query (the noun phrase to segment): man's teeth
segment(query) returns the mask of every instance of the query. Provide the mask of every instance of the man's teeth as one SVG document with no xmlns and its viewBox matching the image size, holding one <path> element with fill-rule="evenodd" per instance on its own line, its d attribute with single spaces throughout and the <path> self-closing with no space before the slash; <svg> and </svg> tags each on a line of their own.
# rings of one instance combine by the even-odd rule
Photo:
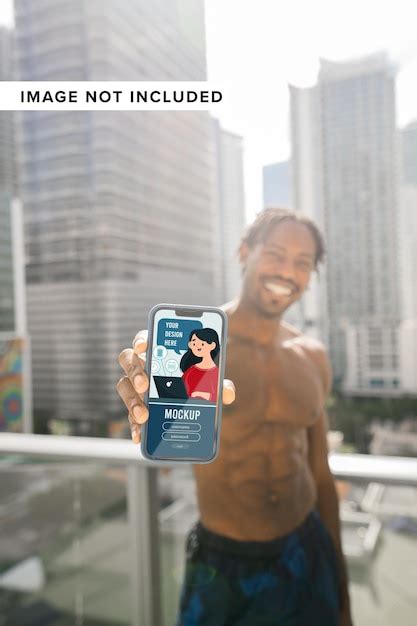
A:
<svg viewBox="0 0 417 626">
<path fill-rule="evenodd" d="M 275 294 L 278 295 L 286 296 L 291 295 L 292 291 L 293 290 L 289 287 L 285 286 L 275 283 L 268 282 L 264 284 L 266 288 Z"/>
</svg>

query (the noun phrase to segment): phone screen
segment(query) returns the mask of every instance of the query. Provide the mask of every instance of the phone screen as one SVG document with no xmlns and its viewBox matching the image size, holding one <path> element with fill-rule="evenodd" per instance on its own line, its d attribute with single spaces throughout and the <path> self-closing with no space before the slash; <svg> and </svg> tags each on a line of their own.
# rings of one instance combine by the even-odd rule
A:
<svg viewBox="0 0 417 626">
<path fill-rule="evenodd" d="M 212 310 L 202 311 L 201 315 L 187 317 L 185 307 L 173 309 L 158 309 L 154 315 L 150 351 L 150 364 L 149 373 L 150 383 L 148 399 L 149 417 L 147 424 L 145 442 L 145 452 L 147 456 L 159 459 L 170 459 L 211 460 L 215 454 L 217 427 L 219 414 L 221 387 L 221 373 L 224 367 L 224 346 L 222 345 L 224 333 L 224 319 L 221 313 Z"/>
</svg>

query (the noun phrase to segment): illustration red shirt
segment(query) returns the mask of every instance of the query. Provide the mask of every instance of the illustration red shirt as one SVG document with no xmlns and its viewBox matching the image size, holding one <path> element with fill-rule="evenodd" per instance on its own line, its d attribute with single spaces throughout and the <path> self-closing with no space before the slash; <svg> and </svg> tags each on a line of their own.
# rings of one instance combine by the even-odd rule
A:
<svg viewBox="0 0 417 626">
<path fill-rule="evenodd" d="M 199 365 L 190 366 L 183 375 L 184 384 L 189 398 L 193 392 L 198 391 L 206 392 L 210 393 L 209 401 L 213 402 L 217 402 L 218 371 L 218 366 L 208 369 L 202 369 L 197 366 Z"/>
</svg>

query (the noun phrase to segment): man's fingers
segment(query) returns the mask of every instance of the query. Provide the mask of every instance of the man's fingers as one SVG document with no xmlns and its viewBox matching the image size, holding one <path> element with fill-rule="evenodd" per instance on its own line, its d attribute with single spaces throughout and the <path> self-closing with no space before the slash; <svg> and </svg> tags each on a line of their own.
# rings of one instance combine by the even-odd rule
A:
<svg viewBox="0 0 417 626">
<path fill-rule="evenodd" d="M 142 354 L 146 352 L 147 348 L 148 335 L 148 331 L 146 330 L 142 330 L 137 333 L 132 343 L 133 349 L 136 354 Z"/>
<path fill-rule="evenodd" d="M 223 403 L 227 405 L 232 404 L 235 399 L 235 387 L 232 381 L 228 379 L 224 379 L 223 384 L 223 391 L 222 395 Z"/>
<path fill-rule="evenodd" d="M 130 380 L 126 375 L 117 382 L 117 390 L 134 422 L 139 425 L 145 422 L 148 418 L 148 411 L 142 400 L 133 387 Z"/>
<path fill-rule="evenodd" d="M 131 381 L 134 388 L 138 393 L 142 394 L 147 390 L 149 382 L 144 370 L 144 361 L 131 349 L 124 349 L 119 355 L 119 363 L 122 368 Z"/>
<path fill-rule="evenodd" d="M 136 444 L 140 443 L 141 437 L 140 428 L 136 423 L 130 414 L 129 412 L 128 414 L 128 419 L 130 427 L 131 432 L 132 442 Z"/>
</svg>

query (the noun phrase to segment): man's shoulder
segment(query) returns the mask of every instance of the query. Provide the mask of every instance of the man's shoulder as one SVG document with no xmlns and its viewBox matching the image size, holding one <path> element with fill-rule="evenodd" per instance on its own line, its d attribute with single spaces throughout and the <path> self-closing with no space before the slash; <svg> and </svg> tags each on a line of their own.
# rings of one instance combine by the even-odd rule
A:
<svg viewBox="0 0 417 626">
<path fill-rule="evenodd" d="M 320 369 L 326 388 L 328 388 L 331 384 L 332 373 L 330 361 L 327 350 L 323 342 L 315 338 L 303 333 L 293 326 L 285 322 L 285 327 L 289 334 L 288 339 L 292 344 L 301 347 L 307 358 L 316 366 Z"/>
<path fill-rule="evenodd" d="M 303 336 L 301 332 L 301 331 L 291 324 L 285 321 L 281 320 L 280 325 L 281 323 L 281 329 L 283 329 L 288 339 L 290 339 Z"/>
<path fill-rule="evenodd" d="M 287 340 L 292 340 L 303 347 L 308 351 L 316 353 L 321 353 L 326 354 L 326 349 L 324 344 L 319 340 L 303 333 L 293 325 L 288 323 L 289 322 L 282 321 L 280 325 L 284 328 Z"/>
<path fill-rule="evenodd" d="M 318 339 L 300 333 L 296 340 L 298 344 L 302 346 L 303 351 L 312 364 L 319 369 L 323 382 L 326 393 L 329 393 L 332 382 L 332 370 L 328 353 L 324 344 Z"/>
<path fill-rule="evenodd" d="M 327 351 L 325 346 L 323 342 L 313 337 L 300 333 L 293 339 L 300 345 L 309 353 L 316 355 L 323 358 L 327 355 Z"/>
</svg>

